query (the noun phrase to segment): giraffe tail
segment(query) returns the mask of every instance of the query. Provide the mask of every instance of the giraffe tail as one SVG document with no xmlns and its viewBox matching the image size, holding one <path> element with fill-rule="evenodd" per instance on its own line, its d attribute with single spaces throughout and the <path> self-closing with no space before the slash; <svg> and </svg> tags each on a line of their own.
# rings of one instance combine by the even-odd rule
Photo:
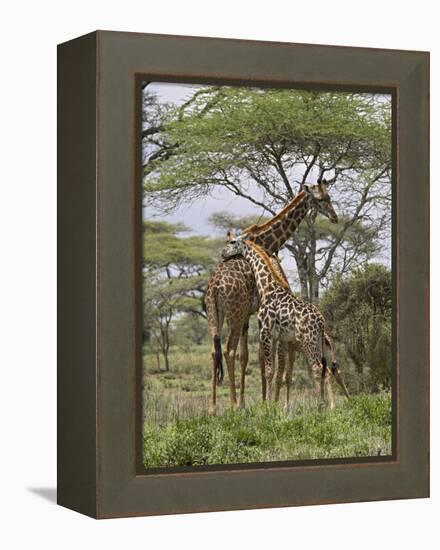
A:
<svg viewBox="0 0 440 550">
<path fill-rule="evenodd" d="M 330 343 L 327 336 L 326 336 L 325 332 L 323 332 L 322 339 L 322 377 L 324 380 L 326 373 L 327 367 L 328 361 L 327 363 L 326 351 L 326 347 L 331 345 L 330 344 Z"/>
<path fill-rule="evenodd" d="M 214 346 L 214 361 L 216 372 L 217 384 L 220 385 L 223 383 L 224 373 L 222 357 L 221 340 L 220 336 L 217 334 L 213 336 Z"/>
<path fill-rule="evenodd" d="M 221 310 L 219 306 L 218 298 L 216 289 L 208 284 L 207 295 L 209 299 L 206 300 L 207 314 L 212 342 L 212 352 L 213 364 L 215 371 L 216 381 L 217 385 L 221 385 L 223 381 L 224 377 L 223 361 L 222 356 L 221 337 L 222 327 Z"/>
<path fill-rule="evenodd" d="M 349 398 L 349 393 L 344 381 L 341 375 L 338 364 L 335 357 L 333 348 L 331 340 L 325 332 L 324 337 L 324 345 L 327 347 L 323 349 L 325 349 L 329 352 L 330 356 L 331 366 L 331 372 L 346 397 Z"/>
</svg>

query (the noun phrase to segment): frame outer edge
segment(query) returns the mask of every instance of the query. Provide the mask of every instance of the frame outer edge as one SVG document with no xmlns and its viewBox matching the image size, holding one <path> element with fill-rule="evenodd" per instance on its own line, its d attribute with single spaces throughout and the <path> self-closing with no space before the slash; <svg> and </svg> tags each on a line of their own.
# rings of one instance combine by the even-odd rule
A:
<svg viewBox="0 0 440 550">
<path fill-rule="evenodd" d="M 58 124 L 57 129 L 58 157 L 57 181 L 58 195 L 57 214 L 58 236 L 58 311 L 57 400 L 57 504 L 93 517 L 97 517 L 97 412 L 96 329 L 97 267 L 96 263 L 97 227 L 96 118 L 97 96 L 97 33 L 91 33 L 58 46 Z"/>
<path fill-rule="evenodd" d="M 187 45 L 186 37 L 165 38 L 133 33 L 115 33 L 98 31 L 95 36 L 95 78 L 102 71 L 102 78 L 93 90 L 96 109 L 93 113 L 94 163 L 94 242 L 94 289 L 93 362 L 88 358 L 93 377 L 88 372 L 86 381 L 92 381 L 93 397 L 87 396 L 86 406 L 92 398 L 93 419 L 82 413 L 84 429 L 96 428 L 92 459 L 89 465 L 94 475 L 94 485 L 87 488 L 88 504 L 93 502 L 91 515 L 100 518 L 254 508 L 421 497 L 426 496 L 426 471 L 420 462 L 422 442 L 406 464 L 384 465 L 388 475 L 381 474 L 382 469 L 368 465 L 355 476 L 352 468 L 333 469 L 332 475 L 322 474 L 319 467 L 314 476 L 329 484 L 334 476 L 342 475 L 336 498 L 330 494 L 296 499 L 291 494 L 282 499 L 276 493 L 286 491 L 281 482 L 271 497 L 257 497 L 257 483 L 249 482 L 244 478 L 270 483 L 276 470 L 269 468 L 264 476 L 248 470 L 236 481 L 249 492 L 249 497 L 231 505 L 235 489 L 236 474 L 232 472 L 213 472 L 190 480 L 183 474 L 168 479 L 164 476 L 134 476 L 134 454 L 127 428 L 132 418 L 131 399 L 133 323 L 131 290 L 127 282 L 133 282 L 131 267 L 120 268 L 126 258 L 131 258 L 132 232 L 126 225 L 132 221 L 125 216 L 130 208 L 126 192 L 134 170 L 126 143 L 130 143 L 132 108 L 127 101 L 132 92 L 132 85 L 124 80 L 147 67 L 168 66 L 170 76 L 182 61 L 190 82 L 193 74 L 207 74 L 206 79 L 213 77 L 205 67 L 208 59 L 211 67 L 215 65 L 207 52 L 200 53 L 204 38 L 194 38 L 191 45 L 192 58 L 178 48 L 180 38 Z M 421 61 L 421 53 L 379 50 L 378 56 L 383 66 L 393 68 L 383 85 L 398 86 Z M 326 53 L 327 47 L 299 45 L 300 57 L 317 59 L 318 53 Z M 343 79 L 356 64 L 350 53 L 356 48 L 340 48 L 337 52 L 340 66 L 347 55 L 350 59 L 350 66 L 344 65 Z M 368 57 L 367 75 L 362 86 L 376 73 L 376 64 Z M 231 40 L 217 39 L 209 43 L 212 48 L 218 44 L 227 52 Z M 361 494 L 352 491 L 350 483 L 356 481 L 363 477 Z M 381 475 L 384 489 L 371 494 L 369 484 L 379 485 Z M 240 71 L 235 64 L 219 60 L 226 67 L 233 67 L 231 79 Z M 259 65 L 249 70 L 250 79 L 262 71 Z M 428 304 L 419 323 L 427 323 Z M 258 59 L 249 51 L 243 52 L 244 58 Z M 238 47 L 248 50 L 251 44 L 241 41 Z M 125 297 L 120 290 L 124 284 L 129 293 Z M 358 55 L 369 56 L 368 50 L 360 50 Z M 427 143 L 424 138 L 421 145 L 425 155 Z M 269 69 L 268 80 L 277 80 Z M 430 380 L 424 376 L 424 392 Z M 101 37 L 102 47 L 99 53 L 97 43 Z M 428 204 L 424 202 L 423 211 L 426 216 Z M 428 410 L 424 409 L 422 416 L 427 420 Z M 280 44 L 279 48 L 283 51 L 289 44 Z M 252 41 L 252 51 L 260 44 Z M 409 476 L 412 472 L 417 474 L 412 482 Z M 304 67 L 304 74 L 309 75 L 309 67 Z M 298 481 L 303 484 L 307 481 L 298 476 Z M 296 478 L 297 474 L 292 468 L 291 474 Z M 263 46 L 267 55 L 269 46 Z M 77 511 L 89 513 L 85 508 Z M 97 180 L 102 180 L 99 190 Z M 191 492 L 190 503 L 186 499 Z M 99 437 L 99 457 L 97 445 Z"/>
</svg>

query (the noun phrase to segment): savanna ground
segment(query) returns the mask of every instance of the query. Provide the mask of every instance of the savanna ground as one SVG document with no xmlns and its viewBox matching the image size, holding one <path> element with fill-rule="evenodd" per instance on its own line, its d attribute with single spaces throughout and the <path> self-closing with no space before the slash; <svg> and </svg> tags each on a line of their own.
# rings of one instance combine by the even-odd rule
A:
<svg viewBox="0 0 440 550">
<path fill-rule="evenodd" d="M 210 349 L 203 344 L 189 350 L 175 349 L 170 353 L 171 371 L 160 370 L 156 355 L 144 351 L 144 413 L 143 458 L 145 467 L 188 466 L 293 460 L 374 456 L 391 454 L 391 394 L 387 391 L 370 394 L 356 394 L 347 401 L 333 382 L 337 406 L 333 411 L 319 403 L 313 392 L 310 378 L 305 364 L 300 359 L 295 365 L 290 405 L 287 409 L 284 404 L 284 392 L 279 403 L 263 403 L 261 399 L 261 382 L 256 350 L 251 348 L 246 380 L 246 407 L 242 410 L 230 411 L 229 406 L 228 382 L 226 373 L 224 384 L 218 388 L 218 413 L 214 418 L 208 414 L 210 394 Z M 343 373 L 350 389 L 355 383 L 347 372 Z M 237 385 L 239 377 L 239 360 L 236 364 Z"/>
</svg>

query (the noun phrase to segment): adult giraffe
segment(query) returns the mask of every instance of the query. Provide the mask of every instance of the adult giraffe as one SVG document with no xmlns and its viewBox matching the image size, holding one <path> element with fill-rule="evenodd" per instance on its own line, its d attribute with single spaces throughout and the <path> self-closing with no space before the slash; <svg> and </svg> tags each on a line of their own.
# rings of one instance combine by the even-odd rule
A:
<svg viewBox="0 0 440 550">
<path fill-rule="evenodd" d="M 226 349 L 224 354 L 228 370 L 230 399 L 232 408 L 237 406 L 235 383 L 235 355 L 240 341 L 240 363 L 241 367 L 240 386 L 240 407 L 244 406 L 245 371 L 248 361 L 248 329 L 250 315 L 256 312 L 259 306 L 259 299 L 253 272 L 247 260 L 242 257 L 232 257 L 225 261 L 219 262 L 209 280 L 205 301 L 212 344 L 211 348 L 212 356 L 211 397 L 210 414 L 216 414 L 216 386 L 223 378 L 221 335 L 225 318 L 228 326 L 228 335 Z M 278 252 L 309 212 L 314 216 L 319 213 L 329 218 L 331 222 L 336 223 L 338 219 L 326 187 L 326 182 L 318 180 L 318 185 L 304 185 L 298 195 L 291 200 L 278 214 L 263 224 L 250 226 L 239 236 L 259 245 L 270 255 Z"/>
</svg>

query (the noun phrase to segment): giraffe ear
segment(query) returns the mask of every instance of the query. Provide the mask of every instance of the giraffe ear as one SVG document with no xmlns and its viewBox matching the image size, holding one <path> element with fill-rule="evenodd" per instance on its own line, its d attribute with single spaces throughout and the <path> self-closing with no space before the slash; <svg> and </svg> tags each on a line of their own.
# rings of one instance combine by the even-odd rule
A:
<svg viewBox="0 0 440 550">
<path fill-rule="evenodd" d="M 310 193 L 310 189 L 308 185 L 307 184 L 303 184 L 302 187 L 302 191 L 305 191 L 306 193 Z"/>
<path fill-rule="evenodd" d="M 232 237 L 232 232 L 229 230 L 228 229 L 226 236 L 226 241 L 228 242 L 232 240 L 233 236 Z"/>
</svg>

